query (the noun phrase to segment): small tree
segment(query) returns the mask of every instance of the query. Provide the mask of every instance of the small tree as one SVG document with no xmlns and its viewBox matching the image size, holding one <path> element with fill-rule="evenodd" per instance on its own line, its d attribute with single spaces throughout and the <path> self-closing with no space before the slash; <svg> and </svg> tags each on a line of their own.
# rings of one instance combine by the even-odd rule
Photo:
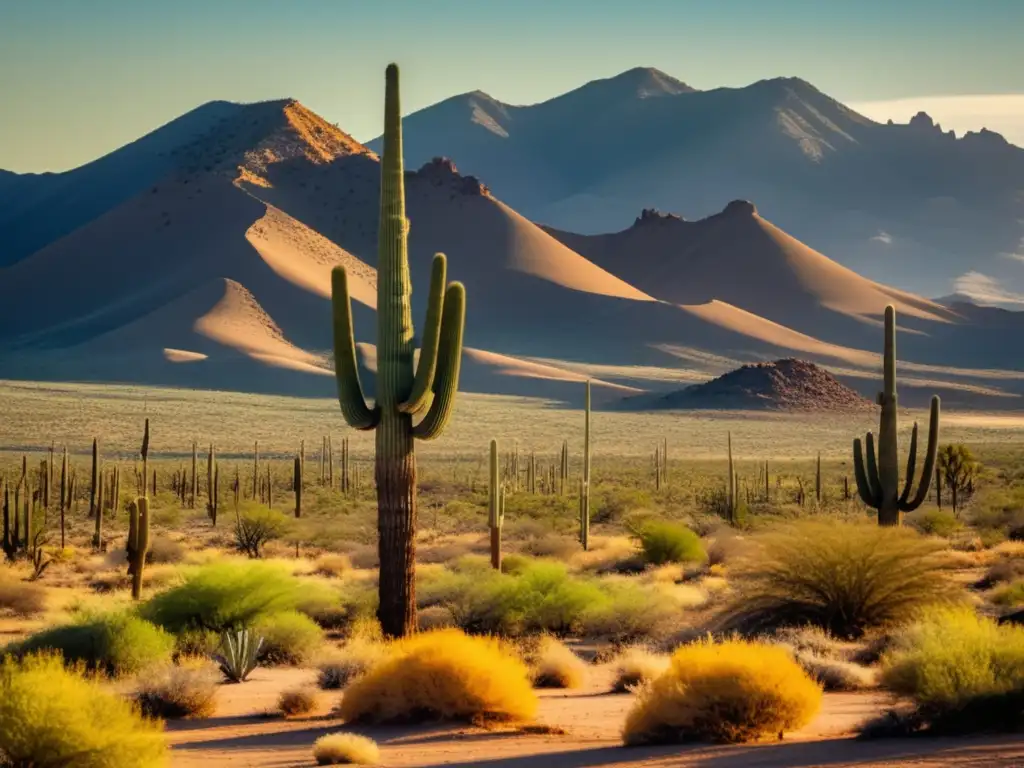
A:
<svg viewBox="0 0 1024 768">
<path fill-rule="evenodd" d="M 237 548 L 247 554 L 250 558 L 257 559 L 262 557 L 265 544 L 270 541 L 281 538 L 287 534 L 291 527 L 291 521 L 280 511 L 259 505 L 253 505 L 246 509 L 243 509 L 237 519 L 235 535 Z"/>
<path fill-rule="evenodd" d="M 975 482 L 980 470 L 980 463 L 976 461 L 968 448 L 962 444 L 948 444 L 940 450 L 938 458 L 939 469 L 951 496 L 954 515 L 958 516 L 962 497 L 970 495 L 973 491 Z"/>
</svg>

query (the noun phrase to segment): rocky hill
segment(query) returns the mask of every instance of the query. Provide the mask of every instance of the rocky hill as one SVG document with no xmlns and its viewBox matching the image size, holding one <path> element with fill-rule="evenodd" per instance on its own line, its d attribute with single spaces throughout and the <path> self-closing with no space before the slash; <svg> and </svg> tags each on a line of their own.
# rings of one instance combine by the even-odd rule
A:
<svg viewBox="0 0 1024 768">
<path fill-rule="evenodd" d="M 871 402 L 843 383 L 826 370 L 810 362 L 789 358 L 771 362 L 746 365 L 707 382 L 664 395 L 649 403 L 654 408 L 807 411 L 855 411 L 873 407 Z"/>
</svg>

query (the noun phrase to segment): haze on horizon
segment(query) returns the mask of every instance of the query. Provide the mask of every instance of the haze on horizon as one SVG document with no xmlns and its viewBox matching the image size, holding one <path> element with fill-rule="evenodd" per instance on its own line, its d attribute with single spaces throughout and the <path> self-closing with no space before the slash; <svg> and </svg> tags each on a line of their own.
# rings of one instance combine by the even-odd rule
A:
<svg viewBox="0 0 1024 768">
<path fill-rule="evenodd" d="M 0 92 L 6 104 L 18 104 L 0 120 L 0 168 L 20 172 L 60 171 L 83 164 L 126 143 L 202 103 L 219 99 L 242 102 L 294 96 L 363 142 L 381 130 L 377 74 L 390 59 L 400 61 L 405 73 L 404 112 L 411 112 L 456 94 L 479 89 L 507 103 L 531 104 L 637 66 L 654 66 L 700 89 L 740 85 L 775 76 L 798 76 L 875 120 L 905 120 L 921 109 L 956 133 L 987 127 L 1024 146 L 1024 53 L 1016 33 L 1024 26 L 1024 4 L 1012 0 L 980 0 L 972 4 L 907 0 L 895 7 L 881 0 L 830 3 L 827 8 L 802 0 L 781 0 L 771 5 L 748 0 L 714 3 L 661 0 L 596 8 L 583 0 L 550 3 L 522 0 L 513 8 L 447 0 L 431 3 L 400 2 L 383 9 L 347 1 L 299 0 L 285 5 L 269 0 L 135 4 L 122 0 L 97 0 L 88 4 L 62 0 L 7 5 L 0 28 Z"/>
</svg>

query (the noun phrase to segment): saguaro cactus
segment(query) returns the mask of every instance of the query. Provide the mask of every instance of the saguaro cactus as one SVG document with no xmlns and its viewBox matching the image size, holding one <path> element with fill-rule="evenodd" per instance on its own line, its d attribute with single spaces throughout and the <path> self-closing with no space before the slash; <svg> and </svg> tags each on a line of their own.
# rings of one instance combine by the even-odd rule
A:
<svg viewBox="0 0 1024 768">
<path fill-rule="evenodd" d="M 500 570 L 502 557 L 501 548 L 501 531 L 504 519 L 504 484 L 500 482 L 498 463 L 498 445 L 496 440 L 492 439 L 490 443 L 489 482 L 489 519 L 491 564 L 494 569 Z"/>
<path fill-rule="evenodd" d="M 405 215 L 404 183 L 398 67 L 392 64 L 387 67 L 378 246 L 377 314 L 378 320 L 376 402 L 372 408 L 367 405 L 359 378 L 347 276 L 344 267 L 335 267 L 332 274 L 333 326 L 336 374 L 341 412 L 349 425 L 359 430 L 376 430 L 375 476 L 377 489 L 380 568 L 378 617 L 386 636 L 403 636 L 415 630 L 415 586 L 416 470 L 414 439 L 434 439 L 442 433 L 452 411 L 459 380 L 465 312 L 465 289 L 458 281 L 446 285 L 446 257 L 438 253 L 433 260 L 427 315 L 418 367 L 414 370 L 414 337 L 410 305 L 411 286 L 407 251 L 408 221 Z"/>
<path fill-rule="evenodd" d="M 140 599 L 143 574 L 149 545 L 149 539 L 150 517 L 147 498 L 143 495 L 131 503 L 129 510 L 129 532 L 126 544 L 126 549 L 128 557 L 128 572 L 132 577 L 132 597 L 135 601 Z"/>
<path fill-rule="evenodd" d="M 300 518 L 302 510 L 302 498 L 303 478 L 302 471 L 303 469 L 301 456 L 297 455 L 294 460 L 293 477 L 293 488 L 295 496 L 295 518 Z"/>
<path fill-rule="evenodd" d="M 886 307 L 884 324 L 885 330 L 883 373 L 883 391 L 878 394 L 877 402 L 881 406 L 878 453 L 876 457 L 872 432 L 867 432 L 865 450 L 862 450 L 861 440 L 857 438 L 853 443 L 854 470 L 858 493 L 865 504 L 878 510 L 878 524 L 885 526 L 899 526 L 902 521 L 902 513 L 917 509 L 927 496 L 936 460 L 939 427 L 940 403 L 938 395 L 931 398 L 929 433 L 924 467 L 915 497 L 909 498 L 915 478 L 918 435 L 918 424 L 914 422 L 903 491 L 899 496 L 899 462 L 895 343 L 895 309 L 891 305 Z"/>
<path fill-rule="evenodd" d="M 144 433 L 142 444 L 140 450 L 143 465 L 142 474 L 142 484 L 141 495 L 147 496 L 147 486 L 149 479 L 148 468 L 148 464 L 150 441 L 150 425 L 149 418 L 145 418 Z M 153 487 L 152 492 L 155 497 L 156 491 L 155 471 L 154 469 L 153 480 Z"/>
<path fill-rule="evenodd" d="M 728 471 L 727 485 L 726 492 L 727 510 L 729 522 L 734 525 L 737 523 L 738 499 L 738 488 L 737 475 L 734 468 L 731 440 L 731 430 L 727 435 Z"/>
<path fill-rule="evenodd" d="M 591 383 L 589 378 L 586 382 L 585 395 L 585 409 L 583 471 L 580 490 L 580 541 L 584 551 L 588 550 L 589 544 L 590 514 L 590 476 L 591 462 L 590 439 L 591 401 Z"/>
</svg>

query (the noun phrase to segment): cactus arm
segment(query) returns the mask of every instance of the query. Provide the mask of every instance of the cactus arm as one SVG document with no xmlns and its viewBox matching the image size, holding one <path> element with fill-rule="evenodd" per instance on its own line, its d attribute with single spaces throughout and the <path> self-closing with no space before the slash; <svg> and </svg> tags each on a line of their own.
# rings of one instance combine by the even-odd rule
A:
<svg viewBox="0 0 1024 768">
<path fill-rule="evenodd" d="M 868 507 L 877 507 L 879 502 L 878 495 L 876 491 L 877 486 L 873 487 L 871 480 L 865 470 L 865 465 L 861 442 L 860 438 L 855 438 L 853 442 L 853 449 L 854 471 L 858 492 L 861 499 Z"/>
<path fill-rule="evenodd" d="M 938 396 L 933 396 L 931 401 L 929 427 L 929 433 L 924 465 L 921 479 L 915 498 L 908 503 L 901 502 L 900 507 L 904 512 L 916 510 L 924 501 L 928 493 L 934 471 L 937 456 L 940 415 L 940 401 Z"/>
<path fill-rule="evenodd" d="M 918 443 L 918 425 L 916 421 L 913 426 L 908 458 L 904 488 L 898 502 L 902 508 L 906 503 L 911 493 L 916 471 L 917 447 Z"/>
<path fill-rule="evenodd" d="M 422 338 L 420 355 L 411 393 L 407 400 L 398 405 L 398 410 L 404 413 L 415 414 L 427 407 L 432 393 L 433 382 L 437 366 L 444 303 L 446 279 L 446 257 L 441 253 L 436 253 L 433 260 L 426 321 Z"/>
<path fill-rule="evenodd" d="M 867 477 L 869 485 L 876 499 L 881 499 L 882 491 L 882 486 L 879 474 L 875 447 L 874 436 L 872 432 L 868 432 L 866 436 L 865 448 Z"/>
<path fill-rule="evenodd" d="M 344 267 L 336 266 L 332 271 L 332 289 L 333 333 L 336 377 L 340 407 L 346 422 L 355 429 L 364 430 L 374 429 L 379 420 L 379 408 L 370 409 L 366 404 L 359 376 L 355 347 L 350 298 L 347 282 L 347 274 Z"/>
<path fill-rule="evenodd" d="M 413 427 L 413 437 L 425 440 L 434 439 L 442 433 L 453 409 L 459 382 L 465 315 L 465 290 L 462 283 L 454 282 L 446 289 L 436 372 L 433 385 L 434 398 L 422 421 Z"/>
</svg>

